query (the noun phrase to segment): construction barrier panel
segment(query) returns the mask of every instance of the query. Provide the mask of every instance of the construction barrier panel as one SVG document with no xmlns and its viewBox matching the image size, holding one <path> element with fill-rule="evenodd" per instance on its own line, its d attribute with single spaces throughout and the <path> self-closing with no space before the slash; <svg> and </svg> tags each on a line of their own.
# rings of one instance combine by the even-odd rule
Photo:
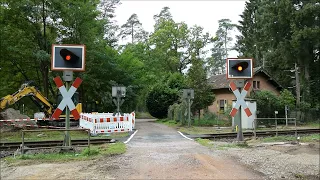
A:
<svg viewBox="0 0 320 180">
<path fill-rule="evenodd" d="M 107 133 L 120 132 L 126 132 L 131 131 L 134 129 L 135 125 L 135 114 L 134 112 L 130 113 L 131 114 L 126 113 L 122 116 L 123 115 L 117 115 L 113 116 L 113 113 L 81 113 L 80 116 L 80 122 L 79 126 L 82 128 L 90 129 L 90 133 L 94 135 L 99 134 Z"/>
</svg>

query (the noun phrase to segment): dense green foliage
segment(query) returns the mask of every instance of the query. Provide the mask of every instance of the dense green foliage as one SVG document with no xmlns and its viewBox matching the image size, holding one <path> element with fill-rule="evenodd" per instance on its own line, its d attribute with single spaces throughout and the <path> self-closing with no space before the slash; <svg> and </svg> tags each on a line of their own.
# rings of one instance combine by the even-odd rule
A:
<svg viewBox="0 0 320 180">
<path fill-rule="evenodd" d="M 181 90 L 181 89 L 185 88 L 186 81 L 182 75 L 178 73 L 172 73 L 174 74 L 169 74 L 163 81 L 156 84 L 153 87 L 149 93 L 146 99 L 146 105 L 149 113 L 153 116 L 157 118 L 163 118 L 167 117 L 168 111 L 169 106 L 177 102 L 178 102 Z"/>
<path fill-rule="evenodd" d="M 319 58 L 320 48 L 320 19 L 319 15 L 320 9 L 320 5 L 318 0 L 268 0 L 264 1 L 260 0 L 251 0 L 246 3 L 245 11 L 241 14 L 242 19 L 238 28 L 241 34 L 237 39 L 237 48 L 243 57 L 255 57 L 255 66 L 263 66 L 285 87 L 291 87 L 295 85 L 290 77 L 295 74 L 287 70 L 294 69 L 294 62 L 299 68 L 299 77 L 301 85 L 301 104 L 297 103 L 297 108 L 306 111 L 306 105 L 316 111 L 320 112 L 320 92 L 318 88 L 320 85 L 320 62 Z"/>
<path fill-rule="evenodd" d="M 317 0 L 280 0 L 249 0 L 241 17 L 240 25 L 235 25 L 228 19 L 218 20 L 219 27 L 213 37 L 196 24 L 190 27 L 184 22 L 176 22 L 168 7 L 163 7 L 159 13 L 154 15 L 154 29 L 151 33 L 144 30 L 137 14 L 132 14 L 124 24 L 119 25 L 115 23 L 115 9 L 121 4 L 119 0 L 94 0 L 80 1 L 68 0 L 60 1 L 38 0 L 3 0 L 0 5 L 1 56 L 0 67 L 0 97 L 15 93 L 24 81 L 34 80 L 39 89 L 50 101 L 55 102 L 58 91 L 52 79 L 63 72 L 50 71 L 51 44 L 86 44 L 86 72 L 73 74 L 82 78 L 83 82 L 78 90 L 80 99 L 84 107 L 91 102 L 97 102 L 99 112 L 113 112 L 116 107 L 112 102 L 111 89 L 112 85 L 123 85 L 127 87 L 127 94 L 121 110 L 127 112 L 135 110 L 140 111 L 149 110 L 151 115 L 158 117 L 166 117 L 168 108 L 172 104 L 182 102 L 181 96 L 183 88 L 193 88 L 195 92 L 192 108 L 193 113 L 198 112 L 210 105 L 214 99 L 211 88 L 207 83 L 208 75 L 224 72 L 225 66 L 225 59 L 228 55 L 228 51 L 233 50 L 231 31 L 237 26 L 241 34 L 237 38 L 236 48 L 243 57 L 255 57 L 255 66 L 264 66 L 285 88 L 292 85 L 290 76 L 294 74 L 284 70 L 292 69 L 295 62 L 299 66 L 302 97 L 301 103 L 297 107 L 303 110 L 312 109 L 318 112 L 320 107 L 320 93 L 317 89 L 320 85 L 320 72 L 319 49 L 320 45 L 319 14 L 320 6 Z M 23 103 L 28 116 L 39 110 L 27 98 L 16 103 L 18 109 Z M 291 104 L 295 100 L 287 96 L 279 99 L 281 108 L 284 104 Z M 119 45 L 119 38 L 129 39 L 130 43 Z M 205 48 L 212 46 L 209 56 Z M 265 107 L 267 101 L 260 103 L 261 107 Z"/>
<path fill-rule="evenodd" d="M 251 98 L 256 99 L 257 103 L 258 117 L 273 117 L 275 116 L 274 111 L 278 111 L 278 117 L 284 117 L 285 113 L 284 106 L 288 105 L 287 106 L 292 110 L 292 109 L 295 105 L 295 100 L 293 94 L 287 90 L 282 91 L 279 96 L 276 95 L 270 91 L 268 91 L 262 90 L 264 91 L 260 91 L 251 94 Z"/>
<path fill-rule="evenodd" d="M 18 90 L 21 84 L 29 80 L 34 80 L 40 91 L 54 103 L 58 92 L 52 79 L 63 72 L 50 71 L 51 44 L 86 44 L 86 72 L 74 74 L 82 78 L 83 82 L 79 89 L 80 98 L 85 110 L 87 105 L 93 102 L 97 104 L 97 111 L 112 112 L 115 108 L 112 102 L 111 89 L 112 85 L 123 85 L 127 87 L 126 99 L 120 110 L 127 111 L 146 111 L 148 106 L 151 114 L 157 117 L 166 117 L 168 106 L 179 100 L 180 90 L 188 86 L 193 87 L 198 86 L 200 80 L 206 85 L 206 71 L 203 72 L 200 79 L 193 81 L 193 77 L 188 78 L 191 83 L 187 84 L 187 76 L 183 73 L 191 63 L 191 56 L 197 59 L 199 63 L 204 62 L 201 49 L 206 46 L 209 38 L 209 33 L 203 33 L 203 28 L 198 26 L 188 27 L 184 22 L 175 22 L 168 7 L 164 7 L 159 14 L 154 15 L 155 24 L 153 33 L 144 31 L 137 15 L 132 13 L 125 24 L 118 26 L 114 21 L 116 7 L 120 4 L 120 0 L 58 1 L 38 0 L 34 1 L 26 0 L 20 1 L 6 0 L 1 3 L 1 48 L 2 59 L 0 63 L 0 97 L 13 93 Z M 202 95 L 196 98 L 198 103 L 193 107 L 197 109 L 205 107 L 212 98 L 205 98 L 206 91 L 211 90 L 206 86 L 200 87 Z M 23 99 L 15 105 L 27 104 L 25 111 L 29 115 L 38 110 L 30 101 Z M 125 45 L 118 45 L 118 38 L 130 38 L 131 42 Z M 195 66 L 193 71 L 201 71 L 201 66 Z"/>
</svg>

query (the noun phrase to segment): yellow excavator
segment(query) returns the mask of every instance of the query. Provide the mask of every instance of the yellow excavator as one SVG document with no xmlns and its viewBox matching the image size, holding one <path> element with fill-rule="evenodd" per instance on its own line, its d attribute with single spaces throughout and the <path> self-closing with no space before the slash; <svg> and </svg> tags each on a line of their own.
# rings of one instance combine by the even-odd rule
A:
<svg viewBox="0 0 320 180">
<path fill-rule="evenodd" d="M 44 97 L 36 87 L 31 85 L 32 82 L 28 82 L 21 85 L 20 89 L 13 94 L 12 95 L 8 95 L 0 99 L 0 112 L 12 105 L 24 97 L 29 96 L 30 96 L 34 103 L 35 101 L 36 105 L 38 105 L 43 112 L 44 113 L 44 117 L 39 116 L 39 112 L 38 114 L 37 112 L 38 116 L 34 118 L 49 118 L 51 117 L 53 113 L 55 108 L 54 107 L 45 96 Z M 77 102 L 79 101 L 78 100 L 74 98 L 75 96 L 71 99 L 73 99 L 74 103 L 76 100 L 76 108 L 79 113 L 83 112 L 82 111 L 82 104 Z M 59 119 L 64 119 L 66 115 L 62 114 Z M 58 101 L 60 100 L 61 102 L 62 98 L 60 95 L 60 99 L 58 96 Z M 72 115 L 70 115 L 70 119 L 74 119 Z"/>
</svg>

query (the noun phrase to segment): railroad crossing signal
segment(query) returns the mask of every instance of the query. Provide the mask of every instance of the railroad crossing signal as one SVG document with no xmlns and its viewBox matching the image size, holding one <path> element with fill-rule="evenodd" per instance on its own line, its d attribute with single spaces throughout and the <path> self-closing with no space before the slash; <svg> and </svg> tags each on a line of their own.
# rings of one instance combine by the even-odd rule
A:
<svg viewBox="0 0 320 180">
<path fill-rule="evenodd" d="M 113 115 L 118 114 L 118 115 L 122 114 L 120 112 L 120 106 L 123 104 L 124 100 L 124 99 L 120 100 L 122 99 L 120 98 L 124 98 L 126 94 L 126 87 L 122 86 L 113 86 L 112 89 L 112 97 L 114 97 L 117 99 L 113 99 L 113 101 L 117 107 L 116 113 L 115 111 L 113 114 Z"/>
<path fill-rule="evenodd" d="M 227 79 L 251 79 L 253 75 L 253 70 L 252 59 L 245 59 L 231 58 L 227 58 Z"/>
<path fill-rule="evenodd" d="M 52 47 L 51 69 L 51 70 L 56 71 L 63 71 L 67 70 L 72 71 L 85 71 L 85 45 L 57 45 L 53 44 Z"/>
<path fill-rule="evenodd" d="M 241 93 L 240 95 L 240 93 L 236 86 L 237 85 L 233 82 L 229 82 L 231 83 L 229 85 L 235 95 L 237 99 L 236 103 L 234 107 L 230 113 L 231 116 L 234 117 L 241 106 L 243 107 L 245 112 L 248 117 L 250 117 L 252 114 L 250 110 L 244 100 L 245 96 L 246 96 L 249 89 L 250 89 L 251 83 L 247 82 L 244 87 Z"/>
<path fill-rule="evenodd" d="M 57 78 L 54 78 L 55 83 L 58 87 L 60 92 L 63 97 L 62 101 L 60 103 L 54 112 L 52 116 L 52 118 L 59 119 L 59 117 L 63 111 L 66 106 L 69 108 L 75 120 L 79 119 L 80 117 L 79 113 L 75 107 L 75 105 L 71 99 L 75 92 L 82 82 L 82 81 L 78 76 L 68 91 L 67 90 L 59 76 L 55 77 Z"/>
</svg>

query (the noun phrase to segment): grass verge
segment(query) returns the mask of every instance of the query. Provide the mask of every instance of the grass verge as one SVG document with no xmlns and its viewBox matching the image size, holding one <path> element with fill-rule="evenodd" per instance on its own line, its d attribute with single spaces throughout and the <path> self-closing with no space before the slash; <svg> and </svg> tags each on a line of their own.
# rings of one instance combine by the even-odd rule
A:
<svg viewBox="0 0 320 180">
<path fill-rule="evenodd" d="M 148 112 L 136 112 L 136 118 L 143 119 L 154 119 L 153 115 L 152 117 Z"/>
<path fill-rule="evenodd" d="M 244 144 L 232 143 L 226 143 L 224 144 L 216 143 L 213 141 L 208 140 L 210 139 L 205 139 L 197 138 L 196 141 L 197 142 L 202 145 L 207 147 L 211 149 L 211 148 L 215 148 L 219 150 L 222 150 L 230 148 L 245 148 L 249 146 L 245 143 Z"/>
<path fill-rule="evenodd" d="M 310 122 L 303 126 L 314 128 L 320 128 L 320 121 L 316 121 L 318 122 Z"/>
<path fill-rule="evenodd" d="M 262 142 L 275 142 L 292 141 L 296 141 L 297 139 L 293 136 L 275 136 L 273 137 L 268 137 L 262 138 Z M 300 140 L 298 141 L 303 142 L 315 142 L 320 141 L 320 134 L 312 134 L 310 135 L 306 135 L 300 136 Z"/>
<path fill-rule="evenodd" d="M 178 123 L 178 122 L 174 120 L 163 119 L 159 119 L 155 121 L 158 123 L 160 123 L 166 125 L 170 127 L 175 127 L 176 128 L 182 125 L 180 124 L 182 123 Z"/>
<path fill-rule="evenodd" d="M 213 142 L 207 139 L 205 139 L 197 138 L 196 141 L 197 142 L 202 145 L 210 148 L 213 148 L 214 144 L 213 146 Z"/>
<path fill-rule="evenodd" d="M 84 148 L 81 152 L 77 153 L 57 153 L 45 154 L 43 153 L 31 155 L 29 154 L 25 155 L 21 155 L 14 157 L 8 157 L 4 158 L 5 161 L 10 164 L 15 165 L 24 165 L 33 163 L 46 162 L 65 162 L 75 160 L 88 160 L 98 158 L 102 156 L 109 156 L 122 154 L 126 152 L 126 148 L 125 144 L 121 142 L 116 142 L 118 143 L 110 144 L 96 145 L 92 146 L 89 148 Z"/>
<path fill-rule="evenodd" d="M 179 127 L 179 131 L 184 132 L 182 133 L 193 134 L 208 134 L 219 133 L 232 132 L 232 130 L 233 129 L 229 128 L 218 129 L 214 127 L 202 127 L 192 126 L 190 127 Z"/>
</svg>

